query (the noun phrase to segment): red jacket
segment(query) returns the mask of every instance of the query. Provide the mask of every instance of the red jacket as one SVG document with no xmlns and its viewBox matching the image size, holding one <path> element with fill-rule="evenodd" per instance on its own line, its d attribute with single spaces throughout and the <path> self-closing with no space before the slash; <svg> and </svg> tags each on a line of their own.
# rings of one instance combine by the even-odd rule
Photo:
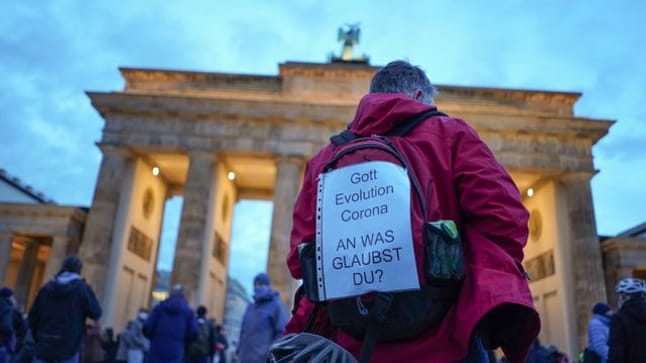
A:
<svg viewBox="0 0 646 363">
<path fill-rule="evenodd" d="M 433 117 L 420 124 L 404 137 L 394 137 L 393 142 L 407 157 L 420 182 L 429 207 L 428 220 L 450 219 L 455 221 L 460 231 L 464 246 L 466 274 L 457 302 L 439 326 L 412 340 L 377 344 L 371 362 L 453 362 L 467 355 L 471 336 L 477 324 L 487 315 L 487 325 L 493 345 L 501 345 L 510 363 L 522 362 L 540 327 L 539 317 L 533 306 L 530 292 L 521 263 L 528 232 L 528 213 L 521 201 L 519 192 L 510 176 L 473 129 L 462 120 L 450 117 Z M 434 107 L 414 101 L 402 94 L 367 94 L 359 104 L 354 120 L 348 128 L 359 135 L 383 134 L 399 123 Z M 297 249 L 298 244 L 315 238 L 316 178 L 334 151 L 334 146 L 328 145 L 309 161 L 306 167 L 303 186 L 295 205 L 291 238 L 291 248 L 287 263 L 293 277 L 297 279 L 302 278 Z M 286 328 L 286 333 L 303 331 L 313 304 L 303 297 Z M 336 334 L 336 341 L 355 355 L 359 355 L 361 342 L 338 330 Z M 422 253 L 416 253 L 418 272 L 422 282 Z M 421 235 L 414 235 L 415 249 L 421 244 Z"/>
</svg>

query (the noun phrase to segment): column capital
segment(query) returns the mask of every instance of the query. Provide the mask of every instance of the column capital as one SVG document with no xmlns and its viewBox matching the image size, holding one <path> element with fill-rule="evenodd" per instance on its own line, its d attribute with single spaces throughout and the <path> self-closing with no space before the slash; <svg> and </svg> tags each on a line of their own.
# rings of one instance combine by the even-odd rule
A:
<svg viewBox="0 0 646 363">
<path fill-rule="evenodd" d="M 215 162 L 219 159 L 216 153 L 212 151 L 200 150 L 190 150 L 186 152 L 190 160 L 205 160 Z"/>
<path fill-rule="evenodd" d="M 14 232 L 10 230 L 2 229 L 2 227 L 0 227 L 0 240 L 2 240 L 6 238 L 10 238 L 13 239 L 15 234 L 14 233 Z"/>
<path fill-rule="evenodd" d="M 575 171 L 572 171 L 562 174 L 559 178 L 560 181 L 567 184 L 571 183 L 589 181 L 598 173 L 598 170 L 579 170 Z"/>
<path fill-rule="evenodd" d="M 51 235 L 52 241 L 66 241 L 71 239 L 71 237 L 66 234 L 53 234 L 55 235 Z"/>
<path fill-rule="evenodd" d="M 134 156 L 134 153 L 129 149 L 127 147 L 113 144 L 103 143 L 97 142 L 96 144 L 103 154 L 104 155 L 116 155 L 121 156 L 124 158 L 130 158 Z"/>
</svg>

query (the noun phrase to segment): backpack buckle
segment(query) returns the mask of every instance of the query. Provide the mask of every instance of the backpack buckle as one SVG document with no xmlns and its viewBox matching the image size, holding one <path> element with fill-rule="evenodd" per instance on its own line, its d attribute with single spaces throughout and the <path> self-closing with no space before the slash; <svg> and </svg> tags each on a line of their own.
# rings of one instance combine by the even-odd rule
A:
<svg viewBox="0 0 646 363">
<path fill-rule="evenodd" d="M 361 299 L 361 296 L 356 296 L 355 299 L 356 305 L 359 312 L 363 317 L 367 317 L 369 314 L 370 313 L 368 309 L 363 303 Z"/>
<path fill-rule="evenodd" d="M 369 309 L 365 306 L 360 296 L 355 297 L 355 302 L 358 310 L 361 316 L 365 317 L 372 316 L 378 321 L 385 321 L 387 312 L 389 311 L 391 306 L 394 299 L 394 295 L 390 293 L 378 293 L 376 296 L 373 308 Z"/>
</svg>

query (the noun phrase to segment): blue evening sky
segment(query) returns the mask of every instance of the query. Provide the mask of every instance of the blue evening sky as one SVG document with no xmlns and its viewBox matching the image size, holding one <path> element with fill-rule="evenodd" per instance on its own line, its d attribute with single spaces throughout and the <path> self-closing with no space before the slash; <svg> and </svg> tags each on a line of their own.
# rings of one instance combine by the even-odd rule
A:
<svg viewBox="0 0 646 363">
<path fill-rule="evenodd" d="M 278 63 L 289 61 L 325 62 L 329 53 L 341 50 L 336 40 L 337 28 L 346 23 L 361 22 L 360 52 L 370 55 L 372 65 L 382 65 L 391 60 L 405 58 L 426 69 L 432 82 L 443 84 L 583 92 L 575 108 L 578 116 L 618 120 L 607 135 L 593 149 L 595 165 L 600 171 L 592 183 L 599 234 L 612 235 L 646 221 L 646 194 L 643 187 L 646 176 L 646 112 L 645 103 L 646 67 L 645 21 L 646 2 L 626 0 L 606 1 L 585 0 L 409 1 L 278 0 L 274 1 L 112 1 L 29 0 L 0 2 L 0 166 L 62 205 L 90 206 L 101 155 L 94 143 L 100 139 L 103 122 L 83 92 L 121 90 L 123 85 L 118 66 L 276 75 Z M 236 210 L 230 274 L 247 286 L 260 265 L 264 267 L 269 236 L 271 203 L 240 202 Z M 170 266 L 181 200 L 172 199 L 169 206 L 160 266 Z"/>
</svg>

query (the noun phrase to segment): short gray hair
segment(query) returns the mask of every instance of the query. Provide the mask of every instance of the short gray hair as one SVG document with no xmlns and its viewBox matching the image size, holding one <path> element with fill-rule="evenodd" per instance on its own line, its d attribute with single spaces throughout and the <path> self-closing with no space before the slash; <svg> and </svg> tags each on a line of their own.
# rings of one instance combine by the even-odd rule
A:
<svg viewBox="0 0 646 363">
<path fill-rule="evenodd" d="M 398 60 L 389 63 L 374 75 L 370 85 L 369 93 L 390 93 L 405 94 L 409 95 L 417 90 L 422 90 L 424 97 L 424 103 L 433 104 L 433 98 L 437 93 L 436 88 L 431 83 L 425 73 L 420 67 L 411 65 L 408 61 Z"/>
</svg>

